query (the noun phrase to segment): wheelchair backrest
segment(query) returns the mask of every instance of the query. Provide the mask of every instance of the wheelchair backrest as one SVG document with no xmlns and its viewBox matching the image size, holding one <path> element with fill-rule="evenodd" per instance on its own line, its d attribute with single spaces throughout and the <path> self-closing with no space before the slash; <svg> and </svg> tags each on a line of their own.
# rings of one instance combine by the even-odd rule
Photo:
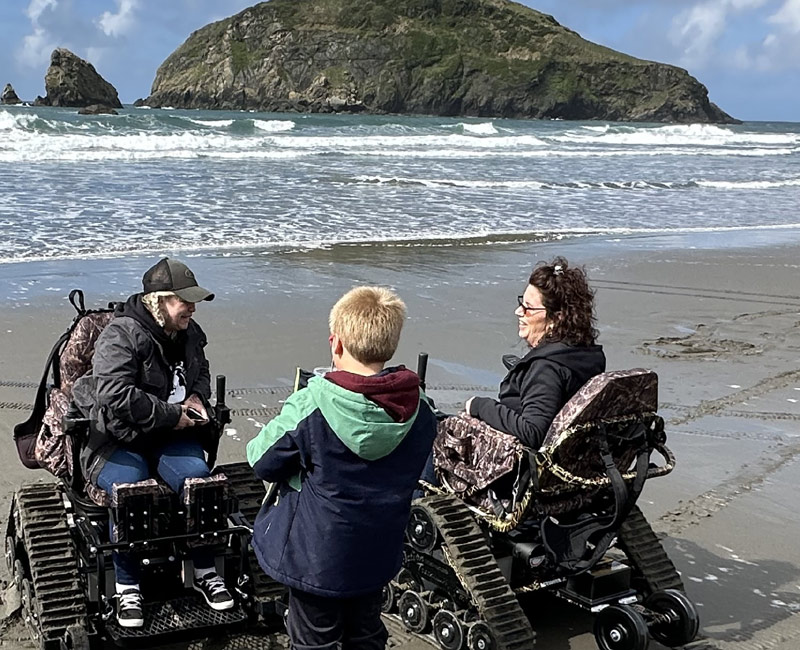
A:
<svg viewBox="0 0 800 650">
<path fill-rule="evenodd" d="M 608 479 L 602 454 L 606 447 L 620 472 L 630 479 L 631 465 L 642 450 L 653 451 L 664 444 L 663 421 L 656 413 L 658 405 L 658 376 L 653 372 L 642 368 L 602 373 L 589 380 L 567 403 L 554 418 L 542 446 L 536 453 L 537 465 L 535 488 L 539 493 L 560 493 L 608 485 Z"/>
<path fill-rule="evenodd" d="M 513 529 L 533 508 L 544 514 L 555 514 L 580 509 L 610 484 L 602 456 L 606 448 L 625 479 L 632 480 L 635 475 L 632 465 L 641 452 L 660 451 L 667 461 L 666 465 L 650 469 L 648 476 L 662 475 L 671 471 L 674 460 L 664 445 L 663 420 L 656 414 L 658 379 L 654 372 L 640 369 L 603 373 L 591 379 L 569 400 L 555 417 L 540 450 L 527 449 L 516 439 L 466 415 L 452 416 L 441 422 L 434 446 L 434 462 L 445 491 L 455 494 L 472 506 L 497 531 Z"/>
<path fill-rule="evenodd" d="M 45 468 L 57 477 L 71 477 L 73 472 L 73 458 L 71 438 L 63 434 L 62 419 L 67 412 L 71 401 L 72 388 L 76 380 L 91 369 L 95 345 L 100 334 L 113 317 L 113 306 L 104 309 L 90 310 L 85 309 L 83 292 L 74 289 L 68 297 L 77 313 L 70 325 L 53 346 L 47 359 L 37 392 L 32 413 L 26 421 L 15 426 L 14 437 L 20 459 L 27 468 Z"/>
</svg>

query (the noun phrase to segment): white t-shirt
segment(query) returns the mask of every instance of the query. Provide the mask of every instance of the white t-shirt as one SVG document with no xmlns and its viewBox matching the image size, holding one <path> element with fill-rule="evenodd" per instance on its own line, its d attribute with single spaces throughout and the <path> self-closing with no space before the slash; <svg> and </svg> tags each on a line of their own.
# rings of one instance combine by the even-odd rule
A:
<svg viewBox="0 0 800 650">
<path fill-rule="evenodd" d="M 186 379 L 184 365 L 182 361 L 172 365 L 173 380 L 171 393 L 168 399 L 168 403 L 182 403 L 186 398 Z"/>
</svg>

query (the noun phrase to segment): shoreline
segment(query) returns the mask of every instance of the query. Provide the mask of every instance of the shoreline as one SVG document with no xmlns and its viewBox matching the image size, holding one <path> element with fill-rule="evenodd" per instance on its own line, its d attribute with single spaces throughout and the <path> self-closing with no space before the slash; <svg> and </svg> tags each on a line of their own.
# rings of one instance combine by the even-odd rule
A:
<svg viewBox="0 0 800 650">
<path fill-rule="evenodd" d="M 472 393 L 492 394 L 503 373 L 501 355 L 525 352 L 516 336 L 513 308 L 534 262 L 561 254 L 571 262 L 585 265 L 596 294 L 598 326 L 610 369 L 650 367 L 660 375 L 659 411 L 667 423 L 668 444 L 679 461 L 672 475 L 648 483 L 639 503 L 666 546 L 700 612 L 703 639 L 692 648 L 791 650 L 800 643 L 800 623 L 793 615 L 800 610 L 800 518 L 793 503 L 800 468 L 800 292 L 793 289 L 800 265 L 800 230 L 781 241 L 753 236 L 718 237 L 696 234 L 665 237 L 601 238 L 445 248 L 344 247 L 261 257 L 182 257 L 218 298 L 198 306 L 197 319 L 208 335 L 212 374 L 226 374 L 235 418 L 221 445 L 220 463 L 243 459 L 245 445 L 285 395 L 296 365 L 308 368 L 327 364 L 327 312 L 336 299 L 354 284 L 372 283 L 395 287 L 410 311 L 396 359 L 413 367 L 419 352 L 429 352 L 428 392 L 445 411 L 457 410 Z M 32 402 L 34 389 L 10 384 L 37 382 L 49 348 L 73 317 L 65 296 L 73 286 L 83 286 L 89 307 L 134 293 L 154 256 L 115 260 L 0 265 L 0 289 L 7 307 L 0 316 L 0 403 Z M 544 599 L 548 616 L 533 619 L 540 646 L 592 650 L 591 618 L 560 602 Z M 12 425 L 28 416 L 22 409 L 0 408 L 0 447 L 6 458 L 0 478 L 0 518 L 5 519 L 12 491 L 23 481 L 49 479 L 45 472 L 29 472 L 18 463 L 11 438 Z"/>
</svg>

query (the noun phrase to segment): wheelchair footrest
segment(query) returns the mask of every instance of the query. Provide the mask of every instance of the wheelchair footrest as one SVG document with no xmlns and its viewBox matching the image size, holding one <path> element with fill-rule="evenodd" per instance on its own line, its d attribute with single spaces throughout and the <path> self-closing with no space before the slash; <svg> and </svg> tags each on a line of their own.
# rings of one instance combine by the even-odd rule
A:
<svg viewBox="0 0 800 650">
<path fill-rule="evenodd" d="M 227 527 L 227 514 L 229 498 L 229 488 L 227 477 L 221 473 L 205 478 L 192 478 L 186 479 L 183 493 L 183 498 L 186 515 L 186 527 L 187 533 L 197 533 L 201 534 L 220 530 Z"/>
<path fill-rule="evenodd" d="M 114 484 L 111 499 L 111 505 L 114 521 L 112 537 L 113 542 L 132 542 L 148 539 L 159 534 L 158 501 L 162 496 L 165 489 L 153 478 L 133 483 Z"/>
<path fill-rule="evenodd" d="M 105 626 L 115 642 L 121 645 L 132 645 L 136 643 L 150 647 L 170 639 L 191 638 L 198 638 L 200 632 L 206 630 L 209 635 L 245 626 L 247 622 L 247 615 L 239 604 L 227 611 L 217 611 L 210 608 L 200 596 L 189 595 L 167 601 L 144 603 L 144 626 L 140 628 L 124 628 L 119 626 L 115 615 L 111 617 Z"/>
</svg>

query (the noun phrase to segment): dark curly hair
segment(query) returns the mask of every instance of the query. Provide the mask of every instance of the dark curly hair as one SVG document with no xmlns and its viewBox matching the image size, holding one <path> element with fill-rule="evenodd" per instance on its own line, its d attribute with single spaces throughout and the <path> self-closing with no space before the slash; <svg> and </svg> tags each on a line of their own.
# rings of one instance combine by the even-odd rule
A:
<svg viewBox="0 0 800 650">
<path fill-rule="evenodd" d="M 546 309 L 546 314 L 550 324 L 542 342 L 551 342 L 560 341 L 573 345 L 590 345 L 595 343 L 598 333 L 595 327 L 594 300 L 594 291 L 590 289 L 583 266 L 570 268 L 566 259 L 559 256 L 549 263 L 539 261 L 530 276 L 529 281 L 542 295 L 542 304 Z"/>
</svg>

